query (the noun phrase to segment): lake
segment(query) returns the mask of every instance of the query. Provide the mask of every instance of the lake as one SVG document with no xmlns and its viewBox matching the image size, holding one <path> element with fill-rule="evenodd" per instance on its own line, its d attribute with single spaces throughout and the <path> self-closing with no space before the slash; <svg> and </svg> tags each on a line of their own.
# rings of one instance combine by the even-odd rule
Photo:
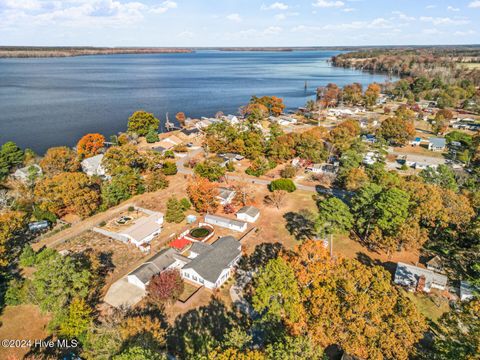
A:
<svg viewBox="0 0 480 360">
<path fill-rule="evenodd" d="M 111 55 L 60 58 L 30 59 L 0 59 L 0 144 L 10 140 L 14 141 L 22 147 L 29 147 L 40 153 L 53 146 L 65 145 L 72 146 L 86 133 L 98 132 L 108 136 L 126 130 L 128 117 L 136 110 L 143 109 L 154 113 L 163 123 L 167 112 L 172 121 L 178 111 L 184 111 L 189 117 L 212 116 L 218 111 L 226 113 L 236 113 L 239 107 L 247 103 L 252 95 L 275 95 L 283 98 L 289 110 L 304 105 L 309 98 L 314 98 L 316 87 L 333 82 L 341 86 L 356 81 L 365 86 L 372 82 L 385 82 L 386 76 L 333 67 L 326 61 L 339 52 L 327 51 L 251 52 L 198 51 L 193 53 L 169 54 Z M 306 80 L 308 85 L 306 92 L 304 86 Z"/>
</svg>

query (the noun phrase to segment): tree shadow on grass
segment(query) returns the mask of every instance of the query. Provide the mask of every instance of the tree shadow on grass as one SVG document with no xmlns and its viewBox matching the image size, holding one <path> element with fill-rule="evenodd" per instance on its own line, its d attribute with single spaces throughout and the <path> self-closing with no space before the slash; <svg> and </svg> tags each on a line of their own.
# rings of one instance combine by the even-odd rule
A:
<svg viewBox="0 0 480 360">
<path fill-rule="evenodd" d="M 244 324 L 248 321 L 243 313 L 229 311 L 223 302 L 214 297 L 209 304 L 196 309 L 191 310 L 177 317 L 174 324 L 169 330 L 167 341 L 169 352 L 173 353 L 180 358 L 185 358 L 189 355 L 206 356 L 214 349 L 219 346 L 224 339 L 225 335 L 237 324 Z"/>
<path fill-rule="evenodd" d="M 289 212 L 284 214 L 284 218 L 287 222 L 286 227 L 290 234 L 294 236 L 298 240 L 303 240 L 315 237 L 316 235 L 314 222 L 309 218 L 306 211 L 297 212 Z"/>
<path fill-rule="evenodd" d="M 384 268 L 389 272 L 390 272 L 392 276 L 395 274 L 397 263 L 389 261 L 387 261 L 383 262 L 377 259 L 373 259 L 368 255 L 362 252 L 357 252 L 356 255 L 357 260 L 363 264 L 369 266 L 379 266 Z"/>
</svg>

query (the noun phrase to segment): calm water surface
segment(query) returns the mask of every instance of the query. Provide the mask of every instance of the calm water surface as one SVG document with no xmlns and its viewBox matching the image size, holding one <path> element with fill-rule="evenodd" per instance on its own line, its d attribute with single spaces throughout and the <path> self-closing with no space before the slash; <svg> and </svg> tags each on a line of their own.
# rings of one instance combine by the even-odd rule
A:
<svg viewBox="0 0 480 360">
<path fill-rule="evenodd" d="M 380 82 L 387 80 L 384 76 L 364 73 L 355 70 L 332 68 L 326 60 L 339 52 L 324 51 L 272 52 L 236 52 L 200 51 L 192 54 L 162 54 L 120 55 L 38 59 L 0 59 L 0 144 L 11 139 L 23 147 L 29 147 L 40 153 L 52 146 L 65 145 L 73 146 L 84 133 L 99 132 L 107 136 L 125 130 L 128 117 L 134 110 L 143 109 L 152 112 L 163 121 L 167 112 L 172 120 L 176 112 L 183 111 L 190 117 L 210 116 L 221 110 L 226 113 L 236 113 L 239 107 L 247 103 L 251 95 L 275 95 L 283 98 L 288 108 L 303 106 L 308 98 L 313 98 L 316 87 L 335 81 L 339 86 L 356 81 L 365 85 L 375 81 Z M 308 81 L 308 90 L 304 89 L 304 82 Z"/>
</svg>

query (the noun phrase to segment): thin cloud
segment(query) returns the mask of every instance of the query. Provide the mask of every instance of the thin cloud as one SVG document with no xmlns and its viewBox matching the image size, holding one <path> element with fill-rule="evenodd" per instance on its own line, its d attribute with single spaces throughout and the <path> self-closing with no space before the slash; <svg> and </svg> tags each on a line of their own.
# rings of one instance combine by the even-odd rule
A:
<svg viewBox="0 0 480 360">
<path fill-rule="evenodd" d="M 333 1 L 321 0 L 317 0 L 316 2 L 312 4 L 314 7 L 323 8 L 339 8 L 344 6 L 346 4 L 342 1 Z"/>
<path fill-rule="evenodd" d="M 276 2 L 269 5 L 267 5 L 263 4 L 261 7 L 262 10 L 286 10 L 290 7 L 286 4 L 281 2 Z"/>
<path fill-rule="evenodd" d="M 480 0 L 475 0 L 477 1 L 473 1 L 468 4 L 468 7 L 471 8 L 480 8 Z"/>
<path fill-rule="evenodd" d="M 237 23 L 242 21 L 242 20 L 241 16 L 237 13 L 234 13 L 227 15 L 226 18 L 231 21 L 237 22 Z"/>
</svg>

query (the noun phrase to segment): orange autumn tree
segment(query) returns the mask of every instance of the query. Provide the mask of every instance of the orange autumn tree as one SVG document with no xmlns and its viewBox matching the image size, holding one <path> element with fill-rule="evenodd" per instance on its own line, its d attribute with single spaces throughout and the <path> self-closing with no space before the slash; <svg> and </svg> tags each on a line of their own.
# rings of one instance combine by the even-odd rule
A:
<svg viewBox="0 0 480 360">
<path fill-rule="evenodd" d="M 348 354 L 361 358 L 407 360 L 416 343 L 421 339 L 427 327 L 424 319 L 412 303 L 395 287 L 391 284 L 391 275 L 380 266 L 367 266 L 354 259 L 331 259 L 322 242 L 309 240 L 296 247 L 295 251 L 286 253 L 279 259 L 271 260 L 263 270 L 256 277 L 256 286 L 253 298 L 253 304 L 256 311 L 283 322 L 294 336 L 308 336 L 317 345 L 323 348 L 333 345 L 338 345 Z M 289 305 L 282 309 L 283 302 Z M 276 274 L 272 280 L 272 271 Z M 283 278 L 287 281 L 277 281 Z"/>
<path fill-rule="evenodd" d="M 195 177 L 189 183 L 187 187 L 187 192 L 192 203 L 196 210 L 200 213 L 205 213 L 214 212 L 218 209 L 219 205 L 218 199 L 216 197 L 218 193 L 217 185 L 205 178 Z"/>
<path fill-rule="evenodd" d="M 90 133 L 92 134 L 87 134 L 81 138 L 77 144 L 77 150 L 78 156 L 82 159 L 92 157 L 98 154 L 100 150 L 104 147 L 105 137 L 98 133 Z"/>
<path fill-rule="evenodd" d="M 10 256 L 8 256 L 13 246 L 14 241 L 12 241 L 15 236 L 17 232 L 21 230 L 25 224 L 25 214 L 21 212 L 17 211 L 7 211 L 3 212 L 0 212 L 0 268 L 8 265 Z"/>
<path fill-rule="evenodd" d="M 98 208 L 100 204 L 100 193 L 96 185 L 83 173 L 75 172 L 77 173 L 61 173 L 50 178 L 46 178 L 37 183 L 34 192 L 35 198 L 41 209 L 52 212 L 59 216 L 62 216 L 69 213 L 74 213 L 84 218 L 94 213 Z"/>
<path fill-rule="evenodd" d="M 44 157 L 40 162 L 40 165 L 45 174 L 49 176 L 53 176 L 63 172 L 77 172 L 80 168 L 80 164 L 77 158 L 77 154 L 71 149 L 67 147 L 63 146 L 61 147 L 57 147 L 49 148 L 46 153 Z"/>
</svg>

